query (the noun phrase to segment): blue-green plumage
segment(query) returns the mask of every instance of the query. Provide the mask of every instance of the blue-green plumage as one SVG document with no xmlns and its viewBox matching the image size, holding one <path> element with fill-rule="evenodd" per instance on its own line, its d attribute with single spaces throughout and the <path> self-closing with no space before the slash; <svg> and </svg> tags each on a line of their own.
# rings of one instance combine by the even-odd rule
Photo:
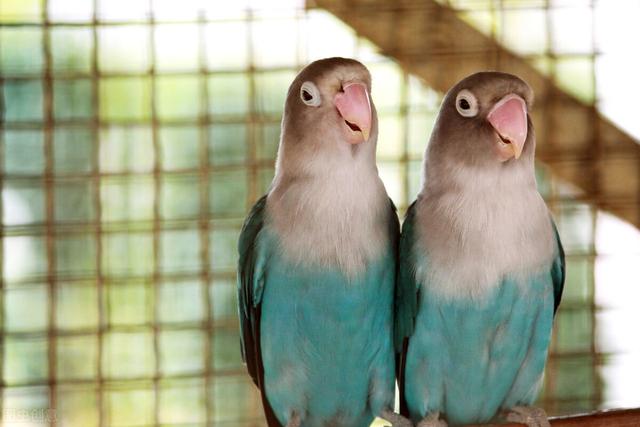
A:
<svg viewBox="0 0 640 427">
<path fill-rule="evenodd" d="M 239 293 L 243 351 L 249 370 L 262 391 L 270 410 L 280 425 L 286 425 L 293 413 L 302 415 L 302 427 L 318 427 L 328 425 L 366 427 L 384 409 L 394 406 L 394 355 L 392 339 L 393 295 L 396 270 L 396 242 L 398 227 L 394 208 L 389 209 L 389 241 L 379 258 L 370 262 L 362 273 L 349 277 L 336 268 L 293 265 L 279 243 L 277 235 L 265 223 L 265 197 L 256 204 L 245 225 L 240 240 L 240 274 Z"/>
<path fill-rule="evenodd" d="M 451 425 L 457 425 L 487 422 L 502 410 L 523 405 L 531 405 L 535 400 L 542 376 L 549 344 L 554 314 L 561 294 L 564 277 L 564 255 L 556 233 L 557 253 L 549 268 L 525 278 L 507 277 L 481 300 L 453 298 L 430 291 L 429 284 L 419 284 L 415 274 L 418 262 L 429 264 L 416 242 L 415 204 L 409 209 L 403 228 L 400 245 L 399 281 L 396 293 L 396 350 L 401 354 L 400 383 L 403 412 L 417 422 L 431 413 L 440 412 Z"/>
<path fill-rule="evenodd" d="M 507 409 L 517 405 L 530 405 L 534 401 L 543 369 L 550 337 L 553 307 L 552 289 L 548 286 L 549 274 L 542 274 L 522 285 L 506 279 L 484 302 L 443 300 L 440 296 L 422 291 L 420 301 L 421 310 L 416 320 L 416 330 L 408 346 L 406 370 L 410 372 L 405 381 L 405 394 L 409 411 L 416 422 L 429 413 L 437 411 L 445 414 L 449 423 L 454 425 L 487 422 L 501 409 Z"/>
<path fill-rule="evenodd" d="M 374 164 L 379 123 L 371 97 L 371 78 L 367 68 L 357 61 L 345 58 L 328 58 L 313 62 L 299 72 L 287 91 L 274 178 L 268 194 L 257 202 L 247 217 L 239 239 L 238 289 L 242 355 L 249 372 L 260 391 L 268 427 L 367 427 L 376 415 L 387 419 L 397 427 L 408 427 L 409 421 L 393 413 L 394 393 L 393 304 L 399 232 L 398 218 Z"/>
<path fill-rule="evenodd" d="M 279 254 L 270 259 L 269 276 L 266 281 L 262 313 L 261 332 L 266 394 L 278 418 L 283 422 L 289 409 L 293 407 L 306 408 L 309 414 L 308 426 L 323 426 L 335 417 L 341 419 L 337 425 L 354 426 L 369 426 L 374 416 L 393 404 L 394 387 L 393 356 L 391 340 L 391 311 L 395 266 L 392 251 L 388 250 L 379 260 L 372 263 L 362 275 L 351 280 L 338 271 L 304 267 L 295 269 Z M 368 397 L 372 391 L 376 396 Z"/>
<path fill-rule="evenodd" d="M 399 356 L 398 375 L 402 413 L 425 427 L 484 423 L 494 418 L 502 418 L 535 427 L 549 427 L 544 410 L 532 407 L 541 381 L 550 340 L 554 315 L 561 298 L 564 280 L 564 253 L 548 209 L 537 190 L 534 170 L 535 134 L 529 111 L 533 100 L 533 91 L 522 79 L 510 74 L 487 71 L 470 75 L 453 86 L 444 97 L 425 155 L 423 185 L 417 199 L 408 210 L 400 239 L 399 270 L 395 306 L 395 347 Z"/>
</svg>

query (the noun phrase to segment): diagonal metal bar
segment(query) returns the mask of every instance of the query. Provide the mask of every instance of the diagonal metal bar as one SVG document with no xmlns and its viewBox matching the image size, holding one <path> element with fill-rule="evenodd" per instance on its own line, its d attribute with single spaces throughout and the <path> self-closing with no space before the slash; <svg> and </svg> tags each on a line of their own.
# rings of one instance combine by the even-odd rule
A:
<svg viewBox="0 0 640 427">
<path fill-rule="evenodd" d="M 460 18 L 456 11 L 433 0 L 406 0 L 395 2 L 380 0 L 312 0 L 306 7 L 323 7 L 351 26 L 359 35 L 367 38 L 379 47 L 382 53 L 395 59 L 408 71 L 423 79 L 428 84 L 443 93 L 465 76 L 480 70 L 499 70 L 519 75 L 531 85 L 537 95 L 533 113 L 538 145 L 538 159 L 550 167 L 553 174 L 576 187 L 581 198 L 640 227 L 640 145 L 630 136 L 602 116 L 593 105 L 586 104 L 557 87 L 552 79 L 534 68 L 526 59 L 513 53 Z"/>
</svg>

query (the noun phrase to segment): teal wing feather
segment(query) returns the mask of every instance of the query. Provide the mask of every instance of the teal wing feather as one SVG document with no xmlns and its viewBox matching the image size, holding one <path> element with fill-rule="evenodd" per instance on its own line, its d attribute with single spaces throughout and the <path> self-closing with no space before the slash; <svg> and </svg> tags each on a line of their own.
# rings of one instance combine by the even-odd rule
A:
<svg viewBox="0 0 640 427">
<path fill-rule="evenodd" d="M 391 245 L 394 259 L 397 261 L 399 253 L 399 249 L 400 227 L 397 212 L 397 208 L 393 202 L 389 197 L 389 209 L 388 232 L 389 237 L 391 240 Z"/>
<path fill-rule="evenodd" d="M 416 239 L 414 227 L 415 217 L 415 201 L 408 209 L 403 225 L 399 245 L 399 256 L 397 280 L 395 291 L 394 318 L 394 342 L 396 353 L 400 353 L 405 340 L 412 335 L 416 316 L 418 309 L 418 287 L 415 277 L 415 265 L 413 257 L 413 247 Z"/>
<path fill-rule="evenodd" d="M 238 269 L 238 302 L 239 306 L 240 334 L 242 357 L 255 384 L 260 386 L 259 345 L 259 311 L 262 293 L 263 279 L 259 262 L 261 258 L 259 251 L 258 236 L 263 227 L 266 201 L 266 196 L 263 196 L 253 207 L 246 219 L 240 234 L 238 245 L 239 256 Z"/>
<path fill-rule="evenodd" d="M 558 253 L 553 262 L 551 272 L 554 289 L 554 316 L 560 303 L 563 291 L 566 274 L 565 255 L 556 226 L 552 218 L 551 221 L 553 227 Z"/>
<path fill-rule="evenodd" d="M 256 202 L 246 219 L 240 234 L 238 245 L 239 256 L 238 269 L 238 295 L 241 353 L 250 375 L 261 393 L 267 425 L 271 427 L 281 427 L 266 396 L 264 385 L 264 370 L 260 342 L 260 327 L 262 298 L 264 287 L 264 277 L 267 258 L 267 253 L 260 235 L 264 225 L 265 211 L 267 195 Z"/>
<path fill-rule="evenodd" d="M 413 252 L 416 238 L 414 229 L 415 219 L 416 201 L 408 209 L 402 228 L 399 245 L 398 264 L 398 269 L 394 301 L 394 344 L 396 355 L 396 373 L 400 394 L 400 411 L 402 415 L 409 417 L 409 413 L 404 393 L 406 358 L 409 339 L 414 330 L 416 317 L 418 312 L 419 289 L 415 275 L 415 262 Z"/>
</svg>

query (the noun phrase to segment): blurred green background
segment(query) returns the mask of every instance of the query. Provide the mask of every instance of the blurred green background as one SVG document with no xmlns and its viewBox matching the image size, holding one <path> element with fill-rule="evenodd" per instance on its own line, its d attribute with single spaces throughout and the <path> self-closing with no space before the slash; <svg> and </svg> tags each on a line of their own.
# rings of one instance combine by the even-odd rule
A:
<svg viewBox="0 0 640 427">
<path fill-rule="evenodd" d="M 268 187 L 272 177 L 285 91 L 298 70 L 309 61 L 326 56 L 351 56 L 365 62 L 373 76 L 373 98 L 381 118 L 377 166 L 389 192 L 402 214 L 420 188 L 421 158 L 442 97 L 324 10 L 306 8 L 303 0 L 258 1 L 138 0 L 0 0 L 0 165 L 1 215 L 0 394 L 3 426 L 263 426 L 260 400 L 240 360 L 235 289 L 236 240 L 246 211 Z M 640 234 L 636 228 L 590 206 L 572 187 L 554 179 L 542 164 L 537 169 L 540 190 L 554 212 L 567 253 L 568 276 L 563 303 L 559 312 L 541 403 L 553 414 L 640 405 L 640 345 L 637 337 L 640 266 Z M 640 72 L 633 44 L 636 27 L 625 27 L 626 37 L 617 36 L 622 16 L 640 17 L 637 2 L 619 1 L 614 12 L 601 1 L 461 1 L 451 2 L 476 27 L 498 34 L 502 43 L 524 56 L 573 95 L 607 113 L 612 120 L 639 137 L 637 113 L 630 112 L 622 98 L 639 96 L 638 87 L 623 87 L 618 73 Z"/>
</svg>

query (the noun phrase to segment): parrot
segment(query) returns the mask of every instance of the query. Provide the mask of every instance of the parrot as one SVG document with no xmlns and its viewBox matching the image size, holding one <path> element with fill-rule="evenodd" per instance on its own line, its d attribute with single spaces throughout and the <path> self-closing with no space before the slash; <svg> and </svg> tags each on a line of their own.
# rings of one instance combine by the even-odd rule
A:
<svg viewBox="0 0 640 427">
<path fill-rule="evenodd" d="M 395 353 L 393 345 L 393 302 L 397 272 L 397 254 L 400 230 L 396 210 L 378 174 L 375 158 L 378 131 L 376 110 L 371 98 L 371 78 L 368 69 L 358 61 L 346 58 L 325 58 L 311 63 L 301 70 L 290 85 L 286 95 L 274 177 L 267 194 L 257 201 L 245 219 L 238 242 L 238 305 L 242 356 L 251 377 L 260 391 L 268 426 L 303 427 L 366 427 L 378 416 L 400 427 L 410 427 L 411 422 L 392 411 L 395 400 Z"/>
<path fill-rule="evenodd" d="M 555 314 L 561 299 L 565 276 L 564 252 L 553 218 L 537 189 L 534 167 L 535 135 L 529 112 L 533 101 L 533 91 L 527 83 L 515 75 L 494 71 L 482 71 L 462 79 L 445 94 L 425 152 L 421 191 L 408 209 L 402 225 L 394 315 L 394 344 L 397 354 L 397 374 L 400 396 L 400 413 L 408 417 L 419 427 L 441 427 L 449 425 L 477 424 L 504 419 L 534 427 L 550 426 L 544 409 L 532 407 L 541 385 Z"/>
</svg>

